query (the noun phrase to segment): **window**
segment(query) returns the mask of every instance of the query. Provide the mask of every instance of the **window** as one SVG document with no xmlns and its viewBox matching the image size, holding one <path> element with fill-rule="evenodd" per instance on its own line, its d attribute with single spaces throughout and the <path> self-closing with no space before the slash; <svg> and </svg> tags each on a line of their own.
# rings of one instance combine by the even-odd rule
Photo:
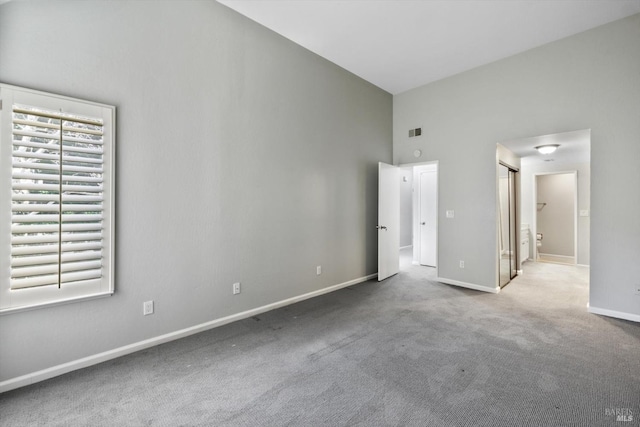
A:
<svg viewBox="0 0 640 427">
<path fill-rule="evenodd" d="M 113 293 L 115 156 L 114 126 L 115 122 L 115 107 L 0 84 L 0 314 L 34 307 L 109 294 Z"/>
</svg>

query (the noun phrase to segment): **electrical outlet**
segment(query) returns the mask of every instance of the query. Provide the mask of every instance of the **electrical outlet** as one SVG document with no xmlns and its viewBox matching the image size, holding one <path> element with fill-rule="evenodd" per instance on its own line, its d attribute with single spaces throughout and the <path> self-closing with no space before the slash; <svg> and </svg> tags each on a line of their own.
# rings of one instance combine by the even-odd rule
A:
<svg viewBox="0 0 640 427">
<path fill-rule="evenodd" d="M 455 217 L 455 213 L 454 210 L 446 210 L 446 218 L 453 218 Z"/>
<path fill-rule="evenodd" d="M 241 292 L 240 283 L 241 282 L 237 282 L 233 284 L 232 291 L 234 295 L 239 294 Z"/>
<path fill-rule="evenodd" d="M 150 315 L 154 313 L 154 302 L 152 299 L 151 301 L 147 301 L 143 303 L 143 315 Z"/>
<path fill-rule="evenodd" d="M 316 270 L 316 274 L 319 275 L 321 275 L 322 269 L 322 267 L 321 266 L 317 266 Z"/>
<path fill-rule="evenodd" d="M 465 268 L 465 264 L 464 261 L 460 260 L 459 263 L 459 267 L 461 268 Z"/>
</svg>

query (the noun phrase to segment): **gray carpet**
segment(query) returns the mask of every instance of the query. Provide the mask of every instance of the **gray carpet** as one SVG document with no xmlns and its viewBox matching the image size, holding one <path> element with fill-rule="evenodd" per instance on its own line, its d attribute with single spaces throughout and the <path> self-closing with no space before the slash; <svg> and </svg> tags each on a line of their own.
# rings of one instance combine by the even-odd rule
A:
<svg viewBox="0 0 640 427">
<path fill-rule="evenodd" d="M 404 259 L 403 272 L 386 281 L 364 283 L 245 320 L 0 395 L 0 425 L 5 426 L 380 426 L 617 426 L 640 425 L 640 324 L 587 314 L 588 270 L 584 268 L 528 262 L 524 273 L 496 296 L 435 283 L 433 269 L 412 266 Z M 615 409 L 630 411 L 633 422 L 616 421 Z"/>
</svg>

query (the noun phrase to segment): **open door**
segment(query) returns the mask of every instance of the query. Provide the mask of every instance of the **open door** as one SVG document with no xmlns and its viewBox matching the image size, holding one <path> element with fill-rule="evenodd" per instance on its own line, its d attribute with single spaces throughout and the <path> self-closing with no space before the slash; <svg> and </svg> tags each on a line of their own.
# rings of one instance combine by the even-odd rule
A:
<svg viewBox="0 0 640 427">
<path fill-rule="evenodd" d="M 400 220 L 400 172 L 398 167 L 380 162 L 379 169 L 378 223 L 378 280 L 381 281 L 399 272 L 399 252 Z"/>
</svg>

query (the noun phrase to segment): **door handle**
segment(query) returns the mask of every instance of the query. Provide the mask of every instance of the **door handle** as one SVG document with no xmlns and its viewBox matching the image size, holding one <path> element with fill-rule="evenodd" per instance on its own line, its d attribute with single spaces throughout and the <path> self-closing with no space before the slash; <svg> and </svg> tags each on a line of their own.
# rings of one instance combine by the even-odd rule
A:
<svg viewBox="0 0 640 427">
<path fill-rule="evenodd" d="M 421 222 L 421 225 L 426 225 L 426 222 Z"/>
<path fill-rule="evenodd" d="M 387 230 L 387 227 L 385 226 L 379 226 L 379 225 L 375 227 L 379 230 Z"/>
</svg>

